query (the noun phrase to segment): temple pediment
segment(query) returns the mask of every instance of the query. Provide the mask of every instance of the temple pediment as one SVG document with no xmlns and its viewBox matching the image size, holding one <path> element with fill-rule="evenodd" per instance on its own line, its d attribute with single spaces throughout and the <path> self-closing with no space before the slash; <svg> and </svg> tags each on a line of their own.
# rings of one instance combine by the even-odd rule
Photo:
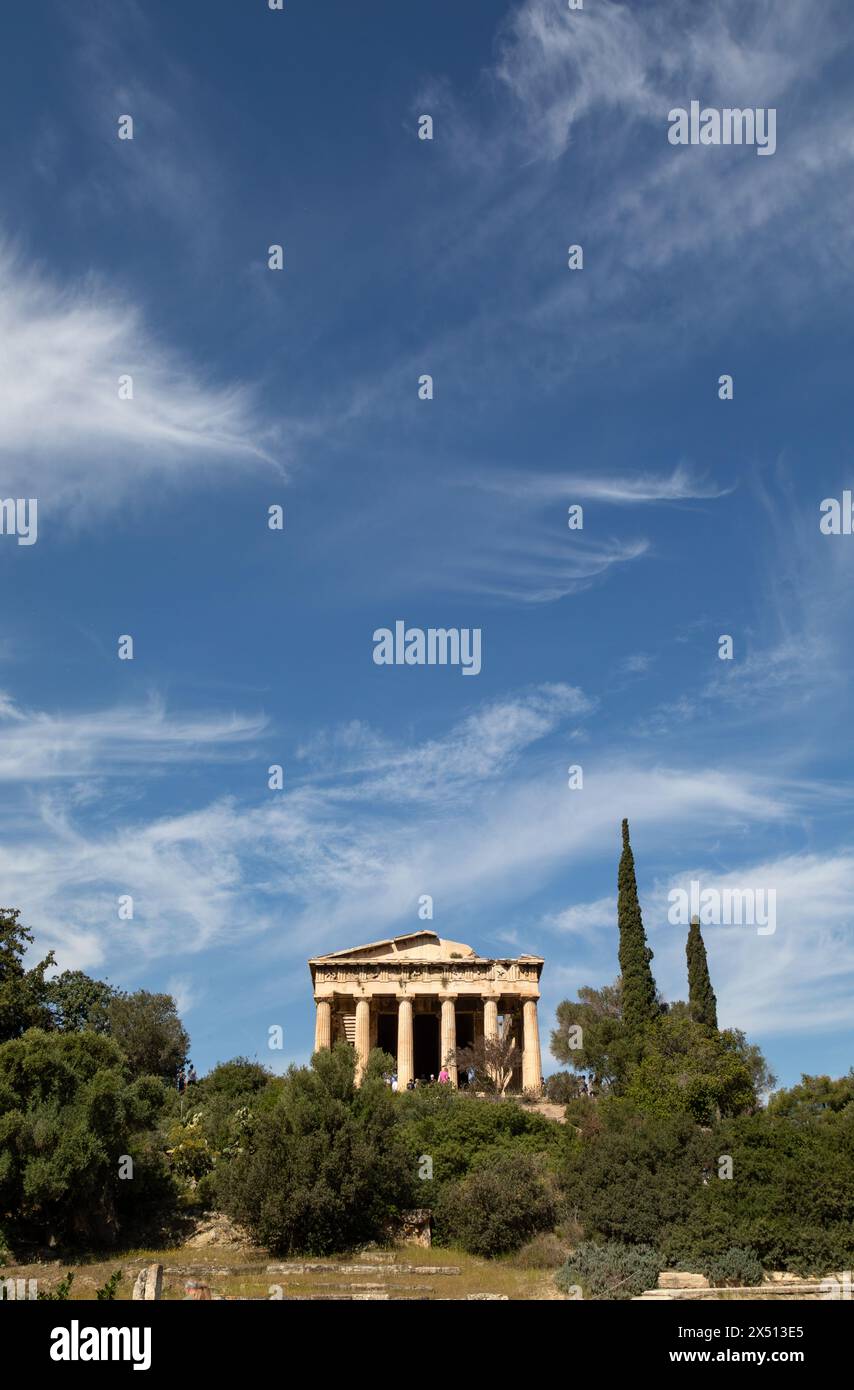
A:
<svg viewBox="0 0 854 1390">
<path fill-rule="evenodd" d="M 442 939 L 434 931 L 421 931 L 337 951 L 312 958 L 312 963 L 351 961 L 355 962 L 380 961 L 384 962 L 468 959 L 476 959 L 476 954 L 471 947 L 463 943 Z"/>
</svg>

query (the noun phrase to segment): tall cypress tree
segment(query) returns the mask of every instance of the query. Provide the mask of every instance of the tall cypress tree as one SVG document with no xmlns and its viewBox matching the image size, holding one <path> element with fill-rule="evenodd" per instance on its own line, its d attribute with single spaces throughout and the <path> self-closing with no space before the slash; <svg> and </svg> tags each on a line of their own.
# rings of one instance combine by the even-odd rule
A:
<svg viewBox="0 0 854 1390">
<path fill-rule="evenodd" d="M 693 1020 L 717 1031 L 716 997 L 712 986 L 708 969 L 706 949 L 701 934 L 699 920 L 695 918 L 691 921 L 686 945 L 689 991 L 689 1011 Z"/>
<path fill-rule="evenodd" d="M 630 847 L 628 822 L 625 818 L 622 822 L 623 846 L 618 875 L 618 893 L 619 959 L 622 981 L 622 996 L 623 1018 L 629 1029 L 635 1029 L 657 1017 L 660 1013 L 655 982 L 650 967 L 653 952 L 647 944 L 638 897 L 633 855 Z"/>
</svg>

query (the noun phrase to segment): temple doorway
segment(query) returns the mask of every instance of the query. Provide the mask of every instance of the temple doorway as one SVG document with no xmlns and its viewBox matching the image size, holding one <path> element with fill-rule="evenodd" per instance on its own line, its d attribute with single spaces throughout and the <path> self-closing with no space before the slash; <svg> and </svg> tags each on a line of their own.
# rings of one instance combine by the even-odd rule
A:
<svg viewBox="0 0 854 1390">
<path fill-rule="evenodd" d="M 439 1015 L 430 1013 L 416 1013 L 413 1018 L 414 1074 L 417 1079 L 429 1081 L 431 1074 L 435 1081 L 438 1077 L 440 1037 Z"/>
<path fill-rule="evenodd" d="M 377 1019 L 377 1048 L 397 1058 L 397 1037 L 398 1019 L 396 1013 L 380 1013 Z"/>
</svg>

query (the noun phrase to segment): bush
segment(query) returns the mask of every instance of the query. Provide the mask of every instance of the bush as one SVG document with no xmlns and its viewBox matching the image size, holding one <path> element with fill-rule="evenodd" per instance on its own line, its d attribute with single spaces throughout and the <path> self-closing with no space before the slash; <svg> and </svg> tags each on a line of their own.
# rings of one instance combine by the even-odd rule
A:
<svg viewBox="0 0 854 1390">
<path fill-rule="evenodd" d="M 120 1267 L 112 1273 L 108 1278 L 105 1283 L 96 1290 L 96 1301 L 114 1301 L 117 1297 L 123 1271 Z"/>
<path fill-rule="evenodd" d="M 580 1287 L 587 1298 L 615 1300 L 630 1299 L 656 1286 L 659 1274 L 664 1266 L 663 1258 L 649 1245 L 627 1246 L 614 1241 L 600 1245 L 585 1241 L 570 1257 L 555 1277 L 558 1288 L 565 1293 L 570 1293 L 576 1287 Z"/>
<path fill-rule="evenodd" d="M 348 1044 L 338 1044 L 333 1050 L 315 1053 L 309 1068 L 290 1068 L 271 1108 L 263 1110 L 244 1148 L 216 1170 L 216 1189 L 226 1212 L 249 1228 L 256 1240 L 278 1253 L 327 1254 L 383 1237 L 386 1227 L 399 1219 L 401 1210 L 414 1205 L 415 1170 L 396 1127 L 396 1098 L 382 1081 L 374 1055 L 360 1089 L 354 1086 L 355 1052 Z"/>
<path fill-rule="evenodd" d="M 161 1155 L 150 1150 L 148 1135 L 163 1102 L 163 1086 L 151 1076 L 129 1081 L 124 1057 L 113 1040 L 92 1031 L 63 1034 L 30 1029 L 22 1037 L 0 1044 L 0 1210 L 10 1213 L 10 1238 L 17 1230 L 71 1242 L 105 1244 L 114 1242 L 127 1217 L 139 1217 L 150 1201 L 168 1204 L 171 1188 L 163 1179 Z M 133 1181 L 121 1181 L 118 1159 L 125 1154 L 134 1160 Z"/>
<path fill-rule="evenodd" d="M 682 1218 L 661 1239 L 666 1253 L 680 1254 L 698 1261 L 725 1254 L 732 1247 L 751 1249 L 766 1269 L 789 1270 L 807 1276 L 850 1267 L 854 1261 L 854 1107 L 849 1106 L 835 1114 L 826 1114 L 812 1123 L 763 1113 L 730 1121 L 713 1132 L 715 1153 L 732 1156 L 734 1180 L 718 1180 L 716 1160 L 708 1178 Z"/>
<path fill-rule="evenodd" d="M 538 1160 L 524 1154 L 505 1154 L 476 1169 L 460 1181 L 446 1185 L 440 1193 L 434 1211 L 438 1243 L 457 1244 L 469 1253 L 488 1258 L 515 1250 L 536 1233 L 553 1226 L 557 1214 L 552 1185 Z"/>
<path fill-rule="evenodd" d="M 68 1271 L 64 1277 L 50 1289 L 37 1291 L 37 1301 L 67 1301 L 70 1297 L 70 1292 L 75 1276 L 73 1271 Z"/>
<path fill-rule="evenodd" d="M 754 1286 L 762 1283 L 763 1275 L 762 1266 L 754 1251 L 737 1247 L 730 1247 L 724 1254 L 712 1258 L 706 1261 L 702 1271 L 708 1278 L 712 1287 L 738 1286 Z"/>
<path fill-rule="evenodd" d="M 630 1244 L 641 1243 L 663 1249 L 663 1238 L 673 1224 L 685 1221 L 704 1194 L 703 1179 L 722 1151 L 713 1134 L 704 1134 L 686 1117 L 663 1120 L 640 1116 L 626 1100 L 603 1099 L 594 1106 L 589 1101 L 573 1103 L 574 1108 L 595 1109 L 596 1128 L 577 1140 L 569 1129 L 562 1173 L 567 1210 L 579 1220 L 588 1238 Z"/>
<path fill-rule="evenodd" d="M 186 1179 L 199 1179 L 211 1170 L 215 1162 L 201 1125 L 202 1114 L 196 1111 L 185 1123 L 177 1122 L 172 1125 L 167 1135 L 168 1146 L 166 1153 L 170 1161 L 172 1169 L 179 1178 Z"/>
<path fill-rule="evenodd" d="M 397 1110 L 404 1138 L 416 1169 L 420 1154 L 429 1155 L 433 1165 L 431 1195 L 435 1197 L 445 1182 L 463 1178 L 474 1169 L 508 1153 L 551 1154 L 556 1164 L 564 1138 L 564 1126 L 522 1107 L 513 1100 L 485 1099 L 457 1092 L 450 1086 L 420 1088 L 399 1096 Z"/>
<path fill-rule="evenodd" d="M 524 1244 L 517 1252 L 510 1257 L 510 1263 L 515 1267 L 531 1270 L 557 1270 L 566 1260 L 569 1254 L 567 1243 L 554 1232 L 545 1232 L 535 1236 Z"/>
</svg>

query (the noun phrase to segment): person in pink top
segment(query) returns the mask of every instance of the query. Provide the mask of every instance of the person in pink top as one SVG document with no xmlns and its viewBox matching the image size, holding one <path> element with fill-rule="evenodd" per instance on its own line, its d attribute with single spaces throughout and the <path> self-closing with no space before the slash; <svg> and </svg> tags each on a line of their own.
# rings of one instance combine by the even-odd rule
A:
<svg viewBox="0 0 854 1390">
<path fill-rule="evenodd" d="M 450 1075 L 446 1067 L 443 1066 L 440 1071 L 438 1078 L 439 1083 L 450 1083 Z"/>
</svg>

